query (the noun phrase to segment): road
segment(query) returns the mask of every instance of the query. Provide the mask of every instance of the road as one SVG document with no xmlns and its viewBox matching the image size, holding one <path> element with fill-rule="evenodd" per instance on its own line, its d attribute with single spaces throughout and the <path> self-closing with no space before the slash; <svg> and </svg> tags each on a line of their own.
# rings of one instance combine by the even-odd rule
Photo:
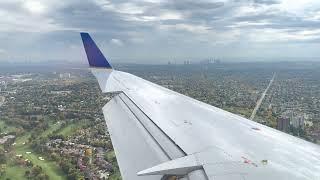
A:
<svg viewBox="0 0 320 180">
<path fill-rule="evenodd" d="M 274 73 L 272 78 L 269 83 L 267 87 L 260 98 L 257 102 L 255 107 L 250 117 L 250 120 L 253 120 L 262 103 L 269 89 L 274 81 L 275 77 L 276 77 L 276 73 Z"/>
</svg>

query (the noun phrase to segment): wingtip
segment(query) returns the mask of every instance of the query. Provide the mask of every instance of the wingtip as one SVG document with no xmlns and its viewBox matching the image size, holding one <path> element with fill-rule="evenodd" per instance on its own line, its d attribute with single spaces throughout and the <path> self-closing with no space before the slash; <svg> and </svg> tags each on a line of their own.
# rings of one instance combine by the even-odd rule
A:
<svg viewBox="0 0 320 180">
<path fill-rule="evenodd" d="M 112 69 L 112 67 L 108 61 L 100 50 L 95 43 L 89 34 L 90 33 L 84 32 L 80 32 L 80 36 L 81 36 L 86 53 L 90 67 Z"/>
<path fill-rule="evenodd" d="M 80 32 L 80 36 L 83 38 L 85 36 L 90 36 L 88 32 Z"/>
</svg>

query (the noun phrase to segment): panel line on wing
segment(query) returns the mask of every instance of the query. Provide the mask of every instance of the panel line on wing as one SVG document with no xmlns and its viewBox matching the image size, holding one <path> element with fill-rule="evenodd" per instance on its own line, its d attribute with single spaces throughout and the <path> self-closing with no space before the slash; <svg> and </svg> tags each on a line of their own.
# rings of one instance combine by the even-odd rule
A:
<svg viewBox="0 0 320 180">
<path fill-rule="evenodd" d="M 161 179 L 161 176 L 150 176 L 143 178 L 137 176 L 136 173 L 142 170 L 170 160 L 171 159 L 167 156 L 154 139 L 131 112 L 124 102 L 120 98 L 118 94 L 103 107 L 103 111 L 107 125 L 108 129 L 112 142 L 123 179 L 138 180 L 157 180 Z"/>
<path fill-rule="evenodd" d="M 173 142 L 171 138 L 169 138 L 167 134 L 166 134 L 138 107 L 128 96 L 123 93 L 122 92 L 119 96 L 120 98 L 126 105 L 135 116 L 151 135 L 159 144 L 163 150 L 167 153 L 170 158 L 170 159 L 174 159 L 186 156 L 186 154 L 177 144 Z"/>
</svg>

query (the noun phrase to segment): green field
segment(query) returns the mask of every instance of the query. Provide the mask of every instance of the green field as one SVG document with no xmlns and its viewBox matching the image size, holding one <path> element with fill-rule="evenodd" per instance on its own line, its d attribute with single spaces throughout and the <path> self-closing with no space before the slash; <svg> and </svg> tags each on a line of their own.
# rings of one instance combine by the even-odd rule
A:
<svg viewBox="0 0 320 180">
<path fill-rule="evenodd" d="M 23 176 L 25 175 L 26 168 L 17 166 L 9 166 L 6 168 L 6 172 L 3 178 L 2 176 L 0 179 L 2 178 L 5 179 L 17 180 L 20 179 L 27 179 Z"/>
<path fill-rule="evenodd" d="M 237 114 L 243 116 L 247 118 L 249 118 L 253 110 L 252 109 L 237 107 L 228 107 L 223 109 L 229 112 Z"/>
<path fill-rule="evenodd" d="M 43 155 L 35 153 L 30 147 L 28 143 L 28 138 L 30 137 L 31 133 L 31 132 L 27 133 L 26 133 L 22 136 L 17 137 L 15 142 L 16 144 L 12 147 L 12 151 L 15 152 L 15 155 L 20 155 L 21 153 L 23 159 L 27 159 L 31 161 L 34 165 L 37 165 L 41 167 L 44 173 L 48 175 L 50 179 L 59 180 L 63 180 L 67 179 L 66 176 L 60 168 L 56 162 L 47 160 Z M 30 168 L 14 165 L 10 160 L 12 159 L 9 159 L 9 161 L 6 165 L 6 172 L 4 176 L 0 178 L 1 179 L 6 179 L 8 178 L 12 180 L 17 179 L 26 179 L 24 176 L 26 170 L 30 170 Z M 61 127 L 59 123 L 55 123 L 50 125 L 50 128 L 43 132 L 40 136 L 46 136 L 54 131 L 59 129 Z M 9 126 L 2 121 L 0 121 L 0 127 L 3 131 L 8 132 L 14 131 L 16 127 Z M 44 159 L 43 161 L 38 159 L 40 158 L 38 157 L 43 157 Z M 66 127 L 62 129 L 73 129 L 71 128 Z M 26 152 L 31 152 L 31 154 L 26 154 Z"/>
<path fill-rule="evenodd" d="M 66 137 L 67 136 L 69 136 L 73 134 L 80 126 L 79 124 L 71 124 L 67 126 L 60 129 L 57 133 L 58 134 L 60 134 Z"/>
<path fill-rule="evenodd" d="M 32 149 L 27 146 L 29 145 L 21 145 L 17 144 L 15 148 L 16 152 L 16 154 L 20 154 L 23 155 L 23 158 L 26 159 L 30 160 L 33 164 L 42 167 L 44 173 L 48 175 L 50 179 L 58 180 L 62 180 L 66 179 L 65 175 L 60 168 L 55 162 L 46 160 L 46 159 L 42 161 L 38 159 L 41 155 L 39 154 L 34 153 Z M 30 154 L 26 154 L 26 152 L 33 152 Z"/>
<path fill-rule="evenodd" d="M 16 130 L 16 128 L 11 126 L 8 126 L 4 121 L 0 120 L 0 131 L 1 129 L 0 133 L 6 133 L 11 132 Z"/>
<path fill-rule="evenodd" d="M 56 123 L 52 124 L 54 123 L 49 123 L 49 128 L 42 133 L 41 134 L 42 137 L 48 136 L 51 132 L 52 133 L 56 130 L 60 129 L 61 127 L 61 123 Z"/>
</svg>

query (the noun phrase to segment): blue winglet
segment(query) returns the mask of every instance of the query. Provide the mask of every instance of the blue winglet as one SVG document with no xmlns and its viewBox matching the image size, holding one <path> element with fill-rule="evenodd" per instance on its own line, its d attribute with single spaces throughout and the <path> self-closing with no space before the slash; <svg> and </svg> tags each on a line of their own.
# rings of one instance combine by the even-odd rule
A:
<svg viewBox="0 0 320 180">
<path fill-rule="evenodd" d="M 95 67 L 112 69 L 111 65 L 109 63 L 100 50 L 92 39 L 88 33 L 80 33 L 83 43 L 86 53 L 87 57 L 90 67 Z"/>
</svg>

